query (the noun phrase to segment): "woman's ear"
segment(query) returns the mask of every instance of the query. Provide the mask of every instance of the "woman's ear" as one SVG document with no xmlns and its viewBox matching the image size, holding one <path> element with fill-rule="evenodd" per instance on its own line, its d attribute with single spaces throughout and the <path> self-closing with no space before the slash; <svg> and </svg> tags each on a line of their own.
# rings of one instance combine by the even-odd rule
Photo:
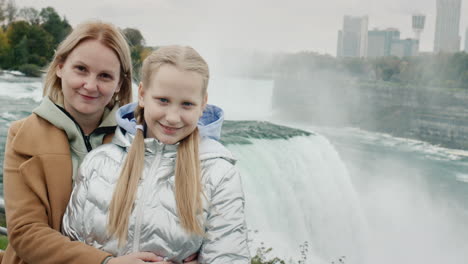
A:
<svg viewBox="0 0 468 264">
<path fill-rule="evenodd" d="M 56 70 L 56 76 L 60 78 L 62 78 L 62 72 L 63 64 L 61 63 L 57 65 Z"/>
<path fill-rule="evenodd" d="M 124 80 L 123 77 L 119 77 L 119 80 L 117 88 L 114 93 L 117 94 L 120 90 L 122 86 Z"/>
</svg>

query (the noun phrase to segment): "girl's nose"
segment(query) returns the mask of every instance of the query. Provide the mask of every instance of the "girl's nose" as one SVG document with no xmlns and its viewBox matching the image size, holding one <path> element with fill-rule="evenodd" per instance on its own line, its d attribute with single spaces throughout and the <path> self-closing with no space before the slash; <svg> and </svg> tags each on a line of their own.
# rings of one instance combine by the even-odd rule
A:
<svg viewBox="0 0 468 264">
<path fill-rule="evenodd" d="M 166 113 L 166 121 L 170 124 L 175 124 L 179 123 L 181 119 L 180 116 L 179 110 L 174 108 L 170 108 Z"/>
</svg>

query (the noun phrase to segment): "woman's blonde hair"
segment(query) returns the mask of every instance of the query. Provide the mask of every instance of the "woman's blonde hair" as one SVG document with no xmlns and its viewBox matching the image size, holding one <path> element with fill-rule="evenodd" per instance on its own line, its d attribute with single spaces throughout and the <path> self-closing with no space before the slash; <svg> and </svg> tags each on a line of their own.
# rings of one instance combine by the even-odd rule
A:
<svg viewBox="0 0 468 264">
<path fill-rule="evenodd" d="M 202 201 L 201 172 L 199 156 L 199 133 L 197 127 L 190 135 L 180 141 L 178 148 L 175 171 L 175 197 L 179 216 L 182 227 L 190 233 L 204 235 L 204 230 L 197 219 L 197 215 L 202 212 Z M 143 172 L 144 162 L 144 135 L 142 130 L 137 129 L 132 145 L 128 153 L 111 202 L 109 212 L 108 231 L 119 239 L 119 247 L 127 240 L 129 217 L 132 211 L 138 184 Z M 191 47 L 175 46 L 164 46 L 153 52 L 144 60 L 141 73 L 143 90 L 147 88 L 161 66 L 167 64 L 172 65 L 181 70 L 195 72 L 202 76 L 202 95 L 206 96 L 209 77 L 209 68 L 204 59 Z M 144 124 L 144 108 L 138 106 L 135 110 L 135 117 L 138 124 Z"/>
<path fill-rule="evenodd" d="M 118 28 L 111 24 L 98 21 L 90 21 L 79 25 L 61 42 L 56 51 L 53 60 L 49 65 L 45 76 L 44 85 L 43 96 L 48 96 L 54 103 L 63 103 L 63 95 L 61 83 L 61 79 L 56 75 L 57 67 L 64 63 L 71 52 L 81 43 L 86 40 L 98 40 L 100 43 L 114 51 L 120 62 L 120 73 L 119 80 L 120 90 L 109 103 L 108 107 L 112 107 L 117 102 L 122 105 L 132 102 L 132 65 L 129 47 L 122 32 Z"/>
</svg>

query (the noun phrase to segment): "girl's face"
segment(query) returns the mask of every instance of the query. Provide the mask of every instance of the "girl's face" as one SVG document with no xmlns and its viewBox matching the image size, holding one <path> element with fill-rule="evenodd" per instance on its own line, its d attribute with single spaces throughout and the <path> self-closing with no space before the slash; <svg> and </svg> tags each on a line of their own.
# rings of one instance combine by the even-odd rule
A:
<svg viewBox="0 0 468 264">
<path fill-rule="evenodd" d="M 149 87 L 143 87 L 141 82 L 139 88 L 139 105 L 144 108 L 144 117 L 147 127 L 147 137 L 153 137 L 166 144 L 175 144 L 189 135 L 194 131 L 206 105 L 207 99 L 207 95 L 202 92 L 203 81 L 202 76 L 196 72 L 188 71 L 182 71 L 172 65 L 166 64 L 160 67 L 156 72 L 151 75 Z"/>
<path fill-rule="evenodd" d="M 79 120 L 86 119 L 97 120 L 101 119 L 105 108 L 112 98 L 114 94 L 118 92 L 120 88 L 120 62 L 114 51 L 100 43 L 98 40 L 86 40 L 75 47 L 66 59 L 64 63 L 59 65 L 55 73 L 61 80 L 62 91 L 64 96 L 64 107 L 74 118 Z"/>
</svg>

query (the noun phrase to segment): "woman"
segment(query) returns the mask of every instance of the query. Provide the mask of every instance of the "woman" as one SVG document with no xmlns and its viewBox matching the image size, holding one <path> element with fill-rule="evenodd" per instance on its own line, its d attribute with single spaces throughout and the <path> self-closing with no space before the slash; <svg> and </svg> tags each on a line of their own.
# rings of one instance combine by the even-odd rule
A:
<svg viewBox="0 0 468 264">
<path fill-rule="evenodd" d="M 27 263 L 32 264 L 66 263 L 71 264 L 100 264 L 107 260 L 109 264 L 126 263 L 144 263 L 144 261 L 159 261 L 160 258 L 151 253 L 137 253 L 109 260 L 110 254 L 79 242 L 75 242 L 60 233 L 62 218 L 71 194 L 73 180 L 77 173 L 77 169 L 85 155 L 91 150 L 111 139 L 116 125 L 114 115 L 119 107 L 132 101 L 131 84 L 132 69 L 129 48 L 122 33 L 113 25 L 100 22 L 90 22 L 78 25 L 59 46 L 45 76 L 44 98 L 40 105 L 28 118 L 12 123 L 9 131 L 5 150 L 4 171 L 4 195 L 9 236 L 9 245 L 2 260 L 3 264 Z"/>
<path fill-rule="evenodd" d="M 208 65 L 196 51 L 190 47 L 168 46 L 161 47 L 146 58 L 143 64 L 138 103 L 122 107 L 117 117 L 118 127 L 112 143 L 101 146 L 90 153 L 83 162 L 64 218 L 63 230 L 69 236 L 117 255 L 125 254 L 136 250 L 151 251 L 175 263 L 182 263 L 189 255 L 199 252 L 198 260 L 202 263 L 218 264 L 225 263 L 246 264 L 250 262 L 247 241 L 247 232 L 244 216 L 244 197 L 239 173 L 234 165 L 235 161 L 230 152 L 212 137 L 220 136 L 215 133 L 208 133 L 222 118 L 222 112 L 211 105 L 200 124 L 199 120 L 207 106 Z"/>
</svg>

